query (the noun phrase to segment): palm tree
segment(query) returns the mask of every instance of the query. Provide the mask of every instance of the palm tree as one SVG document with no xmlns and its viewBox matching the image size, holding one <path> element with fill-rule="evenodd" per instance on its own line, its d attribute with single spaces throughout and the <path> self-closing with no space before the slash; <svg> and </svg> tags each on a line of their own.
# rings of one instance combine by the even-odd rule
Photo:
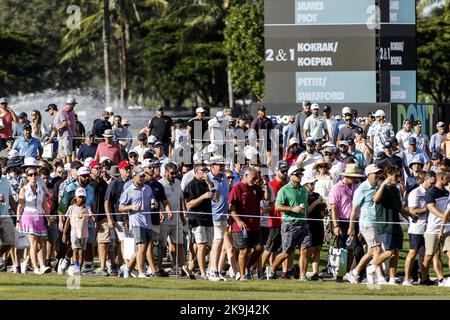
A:
<svg viewBox="0 0 450 320">
<path fill-rule="evenodd" d="M 416 4 L 417 14 L 418 16 L 422 16 L 424 13 L 425 9 L 430 8 L 434 6 L 436 6 L 436 8 L 438 8 L 440 4 L 445 5 L 445 2 L 449 0 L 416 0 Z"/>
</svg>

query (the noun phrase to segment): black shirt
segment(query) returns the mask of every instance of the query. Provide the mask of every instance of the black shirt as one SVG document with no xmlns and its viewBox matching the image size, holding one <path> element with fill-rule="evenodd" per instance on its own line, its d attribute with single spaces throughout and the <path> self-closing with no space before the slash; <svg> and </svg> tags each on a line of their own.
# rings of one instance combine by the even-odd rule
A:
<svg viewBox="0 0 450 320">
<path fill-rule="evenodd" d="M 376 206 L 377 217 L 377 221 L 390 222 L 385 224 L 383 223 L 377 223 L 376 228 L 379 234 L 401 234 L 402 230 L 400 224 L 398 224 L 400 222 L 400 218 L 399 214 L 402 203 L 399 189 L 395 185 L 393 186 L 385 185 L 381 199 L 381 200 Z M 395 222 L 396 224 L 394 224 L 391 222 Z"/>
<path fill-rule="evenodd" d="M 92 131 L 95 136 L 103 139 L 103 135 L 104 131 L 108 129 L 112 129 L 112 124 L 108 121 L 104 121 L 100 119 L 96 119 L 93 124 Z"/>
<path fill-rule="evenodd" d="M 105 197 L 108 188 L 108 184 L 105 182 L 103 178 L 100 178 L 99 181 L 98 181 L 91 179 L 90 183 L 89 183 L 95 191 L 94 196 L 94 206 L 93 210 L 94 214 L 98 214 L 97 217 L 97 221 L 100 221 L 107 218 L 104 205 Z"/>
<path fill-rule="evenodd" d="M 211 199 L 208 198 L 203 200 L 198 206 L 190 209 L 188 214 L 189 224 L 192 228 L 198 226 L 213 227 L 212 212 Z M 205 181 L 195 178 L 190 182 L 188 183 L 185 189 L 184 193 L 184 197 L 187 202 L 198 198 L 205 193 L 209 191 L 209 187 Z"/>
<path fill-rule="evenodd" d="M 396 167 L 402 168 L 403 166 L 403 160 L 399 157 L 396 155 L 391 156 L 393 157 L 388 156 L 386 157 L 386 161 L 387 161 L 393 166 L 398 166 Z"/>
<path fill-rule="evenodd" d="M 89 146 L 86 144 L 82 144 L 79 149 L 77 155 L 77 159 L 79 159 L 83 161 L 87 158 L 92 157 L 90 158 L 94 158 L 95 156 L 98 145 L 95 143 L 94 143 L 90 146 Z"/>
<path fill-rule="evenodd" d="M 352 124 L 351 123 L 351 127 L 349 127 L 346 125 L 339 130 L 338 136 L 338 140 L 341 141 L 349 139 L 349 138 L 354 139 L 355 137 L 356 131 L 358 127 Z"/>
<path fill-rule="evenodd" d="M 150 124 L 149 129 L 150 127 L 150 135 L 155 135 L 159 142 L 160 141 L 166 143 L 170 142 L 171 134 L 171 127 L 173 126 L 173 122 L 171 118 L 168 116 L 164 116 L 160 118 L 156 117 L 152 118 Z"/>
<path fill-rule="evenodd" d="M 199 142 L 198 140 L 203 139 L 205 135 L 205 133 L 208 129 L 208 122 L 204 119 L 201 120 L 197 118 L 192 118 L 194 119 L 189 120 L 187 124 L 188 127 L 192 127 L 190 128 L 192 129 L 190 133 L 192 141 L 192 143 Z M 194 137 L 195 132 L 195 128 L 198 126 L 202 128 L 202 137 Z M 196 139 L 197 139 L 197 141 L 193 140 Z M 210 139 L 205 139 L 208 140 Z"/>
<path fill-rule="evenodd" d="M 162 202 L 167 200 L 167 199 L 164 188 L 158 181 L 154 180 L 150 182 L 146 181 L 145 184 L 150 186 L 152 189 L 153 194 L 158 204 L 157 208 L 150 210 L 153 212 L 155 212 L 151 214 L 152 225 L 160 225 L 160 207 L 162 204 Z"/>
<path fill-rule="evenodd" d="M 116 221 L 120 221 L 124 220 L 120 218 L 119 211 L 119 201 L 120 197 L 124 190 L 123 189 L 126 182 L 120 177 L 118 177 L 118 178 L 114 180 L 108 185 L 104 199 L 105 200 L 109 202 L 109 207 L 112 214 L 114 220 Z M 126 215 L 123 215 L 123 218 L 126 219 Z"/>
</svg>

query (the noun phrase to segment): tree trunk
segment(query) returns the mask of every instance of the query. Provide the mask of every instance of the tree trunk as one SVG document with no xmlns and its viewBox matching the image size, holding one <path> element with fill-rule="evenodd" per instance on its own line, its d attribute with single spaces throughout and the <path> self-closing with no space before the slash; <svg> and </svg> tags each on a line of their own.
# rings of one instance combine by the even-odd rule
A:
<svg viewBox="0 0 450 320">
<path fill-rule="evenodd" d="M 106 106 L 110 106 L 111 99 L 110 82 L 110 19 L 109 4 L 109 0 L 103 0 L 103 52 L 104 62 L 105 84 L 105 102 Z"/>
<path fill-rule="evenodd" d="M 119 51 L 119 55 L 120 77 L 120 103 L 122 108 L 126 108 L 128 103 L 128 94 L 127 71 L 127 45 L 126 24 L 124 20 L 120 18 L 120 28 Z"/>
<path fill-rule="evenodd" d="M 227 72 L 228 90 L 229 108 L 232 109 L 234 108 L 234 104 L 233 87 L 231 72 L 231 63 L 229 55 L 227 58 Z"/>
</svg>

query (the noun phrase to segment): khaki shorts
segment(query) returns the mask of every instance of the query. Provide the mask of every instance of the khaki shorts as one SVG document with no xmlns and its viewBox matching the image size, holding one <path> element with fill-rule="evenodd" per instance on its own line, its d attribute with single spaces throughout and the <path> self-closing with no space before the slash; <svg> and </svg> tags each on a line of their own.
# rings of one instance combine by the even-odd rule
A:
<svg viewBox="0 0 450 320">
<path fill-rule="evenodd" d="M 211 247 L 213 240 L 214 236 L 214 232 L 213 227 L 198 226 L 193 228 L 192 229 L 192 233 L 195 239 L 195 243 L 200 244 L 207 244 Z"/>
<path fill-rule="evenodd" d="M 439 250 L 440 246 L 440 242 L 437 234 L 424 234 L 425 244 L 425 254 L 428 255 L 433 255 Z M 450 251 L 450 233 L 445 233 L 444 236 L 443 247 L 443 251 L 445 252 Z"/>
<path fill-rule="evenodd" d="M 227 230 L 227 221 L 213 221 L 214 229 L 214 235 L 213 240 L 219 240 L 223 239 L 225 231 Z"/>
<path fill-rule="evenodd" d="M 104 243 L 106 244 L 111 242 L 111 231 L 114 231 L 109 228 L 107 219 L 102 219 L 98 224 L 97 243 Z"/>
<path fill-rule="evenodd" d="M 167 237 L 170 237 L 170 241 L 175 244 L 183 244 L 184 236 L 183 232 L 182 225 L 176 226 L 178 225 L 168 225 L 162 224 L 160 227 L 160 238 L 164 247 L 167 247 Z"/>
<path fill-rule="evenodd" d="M 58 155 L 59 157 L 63 157 L 72 155 L 72 138 L 62 138 L 58 140 Z"/>
<path fill-rule="evenodd" d="M 15 240 L 16 242 L 15 235 L 15 229 L 12 218 L 6 217 L 4 218 L 0 218 L 1 222 L 0 227 L 0 240 L 2 245 L 15 245 Z"/>
<path fill-rule="evenodd" d="M 366 228 L 362 228 L 360 231 L 364 238 L 369 248 L 372 248 L 376 246 L 381 245 L 381 241 L 379 237 L 378 233 L 374 227 L 370 227 Z"/>
</svg>

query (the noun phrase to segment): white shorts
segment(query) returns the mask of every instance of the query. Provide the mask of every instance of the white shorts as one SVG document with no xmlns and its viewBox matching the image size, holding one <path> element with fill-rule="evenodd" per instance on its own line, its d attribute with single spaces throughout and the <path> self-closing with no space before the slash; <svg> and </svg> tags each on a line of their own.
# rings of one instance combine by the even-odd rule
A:
<svg viewBox="0 0 450 320">
<path fill-rule="evenodd" d="M 164 247 L 167 247 L 167 237 L 170 237 L 170 241 L 175 244 L 183 244 L 184 236 L 182 227 L 181 223 L 177 229 L 177 225 L 168 225 L 162 224 L 160 227 L 160 238 Z"/>
<path fill-rule="evenodd" d="M 117 234 L 117 237 L 119 241 L 123 241 L 124 239 L 128 237 L 128 233 L 125 228 L 124 226 L 124 222 L 120 221 L 121 222 L 116 222 L 116 225 L 115 230 Z"/>
<path fill-rule="evenodd" d="M 72 155 L 72 138 L 60 138 L 58 141 L 58 155 L 59 157 L 63 157 Z"/>
<path fill-rule="evenodd" d="M 213 226 L 214 234 L 213 240 L 219 240 L 223 239 L 225 231 L 227 230 L 227 221 L 213 221 L 214 227 Z"/>
<path fill-rule="evenodd" d="M 214 227 L 211 227 L 200 226 L 192 228 L 192 232 L 195 240 L 195 243 L 200 244 L 207 244 L 211 246 L 213 241 L 214 235 Z"/>
</svg>

